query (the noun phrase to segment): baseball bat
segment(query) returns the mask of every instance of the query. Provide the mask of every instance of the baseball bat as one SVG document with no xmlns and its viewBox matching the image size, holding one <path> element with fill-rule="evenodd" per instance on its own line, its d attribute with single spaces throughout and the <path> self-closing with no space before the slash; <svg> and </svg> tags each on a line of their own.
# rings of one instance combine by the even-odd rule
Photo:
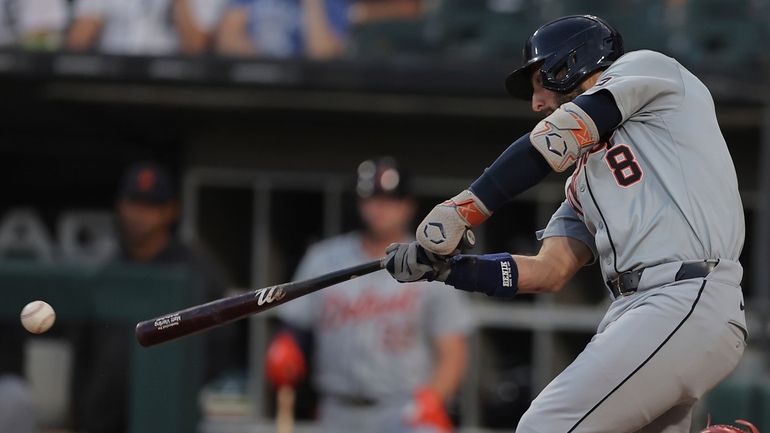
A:
<svg viewBox="0 0 770 433">
<path fill-rule="evenodd" d="M 276 432 L 277 433 L 293 433 L 294 427 L 294 417 L 295 395 L 295 391 L 293 387 L 286 385 L 279 387 L 277 394 Z"/>
<path fill-rule="evenodd" d="M 305 280 L 281 284 L 254 290 L 248 292 L 199 305 L 141 322 L 136 325 L 136 338 L 141 346 L 148 347 L 207 330 L 264 311 L 308 294 L 345 281 L 380 270 L 384 268 L 384 259 L 379 259 Z"/>
</svg>

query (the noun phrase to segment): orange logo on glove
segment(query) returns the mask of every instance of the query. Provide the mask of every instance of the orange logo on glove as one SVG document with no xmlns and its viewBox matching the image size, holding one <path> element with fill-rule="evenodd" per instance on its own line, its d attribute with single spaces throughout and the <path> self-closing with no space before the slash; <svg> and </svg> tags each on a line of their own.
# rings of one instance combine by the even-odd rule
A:
<svg viewBox="0 0 770 433">
<path fill-rule="evenodd" d="M 484 212 L 480 210 L 472 198 L 467 199 L 459 202 L 455 202 L 451 199 L 444 202 L 443 204 L 447 206 L 454 207 L 460 216 L 472 227 L 476 227 L 485 221 L 489 217 Z"/>
</svg>

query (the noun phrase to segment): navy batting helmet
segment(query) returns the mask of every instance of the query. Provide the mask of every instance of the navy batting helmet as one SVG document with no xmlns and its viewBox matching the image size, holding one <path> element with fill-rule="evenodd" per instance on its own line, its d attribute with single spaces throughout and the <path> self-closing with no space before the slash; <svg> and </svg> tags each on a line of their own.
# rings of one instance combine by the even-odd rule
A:
<svg viewBox="0 0 770 433">
<path fill-rule="evenodd" d="M 533 91 L 531 80 L 531 67 L 540 63 L 539 70 L 544 88 L 561 93 L 572 92 L 590 73 L 608 66 L 624 54 L 622 38 L 619 32 L 604 21 L 592 15 L 574 15 L 557 19 L 542 26 L 528 39 L 523 50 L 524 65 L 513 72 L 506 79 L 506 89 L 512 96 L 523 99 L 531 99 Z"/>
</svg>

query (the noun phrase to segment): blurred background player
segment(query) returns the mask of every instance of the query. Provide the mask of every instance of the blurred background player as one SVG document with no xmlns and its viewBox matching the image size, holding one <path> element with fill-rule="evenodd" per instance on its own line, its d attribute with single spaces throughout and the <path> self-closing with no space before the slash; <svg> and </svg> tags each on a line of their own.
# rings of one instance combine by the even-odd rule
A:
<svg viewBox="0 0 770 433">
<path fill-rule="evenodd" d="M 473 323 L 462 297 L 447 293 L 440 284 L 422 283 L 399 286 L 385 273 L 374 273 L 296 300 L 279 309 L 279 316 L 295 335 L 311 333 L 313 337 L 314 383 L 320 394 L 320 430 L 324 432 L 385 432 L 406 427 L 418 430 L 448 432 L 452 427 L 443 405 L 456 393 L 465 369 L 467 356 L 466 337 Z M 393 159 L 366 160 L 358 168 L 358 208 L 365 229 L 326 240 L 310 247 L 299 266 L 294 279 L 303 279 L 380 257 L 384 248 L 391 243 L 408 239 L 416 204 L 408 189 L 408 181 Z M 278 338 L 272 344 L 294 344 L 292 339 Z"/>
<path fill-rule="evenodd" d="M 124 175 L 120 187 L 116 204 L 121 240 L 121 248 L 115 262 L 140 266 L 186 266 L 200 275 L 204 282 L 206 300 L 212 300 L 223 296 L 226 285 L 224 273 L 214 261 L 200 249 L 183 244 L 178 238 L 175 231 L 179 216 L 179 205 L 173 180 L 165 168 L 154 162 L 139 162 L 130 166 Z M 89 433 L 117 433 L 125 430 L 128 387 L 127 374 L 129 370 L 130 344 L 134 344 L 133 326 L 114 326 L 97 327 L 91 339 L 94 348 L 93 363 L 89 369 L 91 376 L 86 378 L 82 396 L 84 400 L 82 418 L 83 429 Z M 217 353 L 208 358 L 205 367 L 205 379 L 210 380 L 218 373 L 232 366 L 234 355 L 233 328 L 224 327 L 206 335 L 206 353 Z"/>
</svg>

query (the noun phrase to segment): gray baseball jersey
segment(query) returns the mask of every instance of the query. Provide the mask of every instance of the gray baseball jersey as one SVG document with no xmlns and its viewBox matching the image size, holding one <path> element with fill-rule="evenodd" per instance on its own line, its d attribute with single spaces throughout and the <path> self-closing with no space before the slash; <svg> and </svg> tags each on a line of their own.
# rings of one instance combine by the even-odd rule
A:
<svg viewBox="0 0 770 433">
<path fill-rule="evenodd" d="M 740 284 L 743 272 L 738 259 L 744 242 L 744 219 L 734 166 L 716 120 L 713 99 L 704 84 L 673 59 L 652 51 L 629 52 L 607 68 L 586 95 L 605 89 L 613 95 L 623 120 L 606 143 L 597 145 L 579 159 L 565 187 L 566 199 L 538 237 L 565 236 L 580 240 L 591 248 L 607 281 L 623 272 L 644 268 L 636 294 L 615 299 L 591 342 L 572 364 L 537 396 L 517 428 L 518 433 L 594 432 L 599 433 L 650 432 L 689 433 L 693 403 L 734 369 L 744 350 L 746 328 Z M 720 261 L 708 277 L 674 280 L 683 262 Z"/>
<path fill-rule="evenodd" d="M 723 258 L 737 261 L 743 245 L 745 231 L 743 213 L 734 166 L 716 119 L 713 100 L 704 84 L 673 59 L 652 51 L 636 51 L 624 55 L 607 69 L 586 95 L 605 89 L 612 94 L 621 113 L 622 122 L 607 143 L 596 146 L 579 159 L 566 187 L 567 200 L 594 237 L 603 273 L 608 280 L 621 272 L 673 261 Z"/>
<path fill-rule="evenodd" d="M 432 374 L 433 340 L 443 335 L 468 333 L 471 326 L 470 306 L 465 304 L 462 294 L 440 283 L 399 284 L 385 272 L 377 272 L 323 290 L 288 303 L 278 309 L 278 314 L 282 319 L 296 326 L 313 331 L 315 338 L 315 382 L 320 391 L 327 394 L 378 399 L 411 395 L 415 388 L 426 383 Z M 360 234 L 351 233 L 320 242 L 309 249 L 296 272 L 295 279 L 303 279 L 371 260 L 362 249 Z"/>
</svg>

